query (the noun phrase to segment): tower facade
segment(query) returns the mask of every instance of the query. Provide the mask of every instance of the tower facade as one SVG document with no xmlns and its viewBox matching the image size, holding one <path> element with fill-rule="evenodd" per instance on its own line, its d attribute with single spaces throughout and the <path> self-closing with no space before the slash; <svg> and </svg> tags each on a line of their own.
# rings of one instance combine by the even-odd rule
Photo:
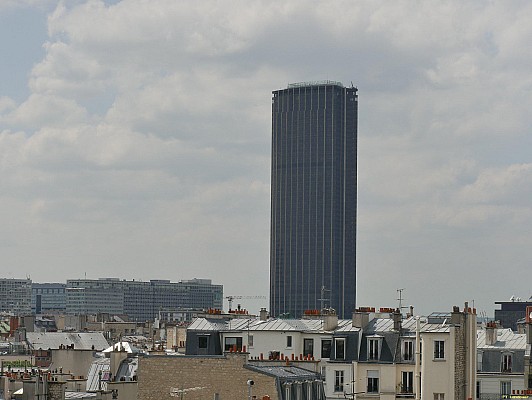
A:
<svg viewBox="0 0 532 400">
<path fill-rule="evenodd" d="M 270 282 L 270 313 L 275 316 L 286 314 L 299 319 L 306 309 L 319 309 L 323 306 L 334 308 L 340 317 L 349 318 L 355 306 L 356 292 L 356 220 L 357 198 L 357 88 L 344 86 L 340 82 L 325 81 L 319 82 L 291 84 L 285 89 L 274 91 L 272 101 L 272 154 L 271 199 Z"/>
</svg>

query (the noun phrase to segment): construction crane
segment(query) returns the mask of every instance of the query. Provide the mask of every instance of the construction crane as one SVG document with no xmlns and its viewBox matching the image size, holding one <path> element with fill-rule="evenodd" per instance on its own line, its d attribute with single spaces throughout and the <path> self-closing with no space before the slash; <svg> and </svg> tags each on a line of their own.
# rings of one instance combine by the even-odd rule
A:
<svg viewBox="0 0 532 400">
<path fill-rule="evenodd" d="M 233 300 L 246 299 L 266 299 L 266 296 L 246 296 L 237 295 L 233 296 L 225 296 L 225 300 L 226 298 L 228 301 L 229 306 L 229 310 L 232 310 L 232 306 Z"/>
</svg>

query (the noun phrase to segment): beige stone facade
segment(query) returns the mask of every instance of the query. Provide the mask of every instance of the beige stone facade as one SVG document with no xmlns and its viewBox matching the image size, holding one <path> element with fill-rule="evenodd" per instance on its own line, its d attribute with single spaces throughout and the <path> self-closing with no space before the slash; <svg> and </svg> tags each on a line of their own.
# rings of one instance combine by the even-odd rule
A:
<svg viewBox="0 0 532 400">
<path fill-rule="evenodd" d="M 155 400 L 179 398 L 170 396 L 174 389 L 184 391 L 186 400 L 196 400 L 213 399 L 217 393 L 219 400 L 247 399 L 248 393 L 247 380 L 253 380 L 252 394 L 260 399 L 267 395 L 273 400 L 278 400 L 278 391 L 275 378 L 246 368 L 247 354 L 243 353 L 230 353 L 223 356 L 146 356 L 139 359 L 138 400 Z"/>
</svg>

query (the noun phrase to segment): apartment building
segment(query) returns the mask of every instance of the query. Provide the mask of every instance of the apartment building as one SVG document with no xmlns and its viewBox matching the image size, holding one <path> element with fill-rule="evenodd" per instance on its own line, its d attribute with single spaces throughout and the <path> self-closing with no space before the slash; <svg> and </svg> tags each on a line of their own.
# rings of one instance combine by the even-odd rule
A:
<svg viewBox="0 0 532 400">
<path fill-rule="evenodd" d="M 352 320 L 338 319 L 333 310 L 322 312 L 310 312 L 304 319 L 231 318 L 218 315 L 196 319 L 187 330 L 186 353 L 190 355 L 220 355 L 232 350 L 248 352 L 251 359 L 294 362 L 314 360 L 316 370 L 324 377 L 326 399 L 350 398 L 391 400 L 397 398 L 414 398 L 417 392 L 423 394 L 423 399 L 448 400 L 459 400 L 474 396 L 476 384 L 476 312 L 467 306 L 462 311 L 456 306 L 451 313 L 434 313 L 427 317 L 416 318 L 411 315 L 404 319 L 400 313 L 387 308 L 376 311 L 372 308 L 360 309 L 353 314 Z"/>
</svg>

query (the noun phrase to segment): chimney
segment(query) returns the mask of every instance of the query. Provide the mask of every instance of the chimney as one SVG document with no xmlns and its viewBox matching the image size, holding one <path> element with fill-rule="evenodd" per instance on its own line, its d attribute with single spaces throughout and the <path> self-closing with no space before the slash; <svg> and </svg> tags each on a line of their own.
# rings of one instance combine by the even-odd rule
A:
<svg viewBox="0 0 532 400">
<path fill-rule="evenodd" d="M 461 325 L 461 320 L 462 314 L 458 306 L 453 306 L 453 310 L 451 314 L 451 321 L 450 321 L 452 325 Z"/>
<path fill-rule="evenodd" d="M 322 310 L 327 312 L 323 315 L 323 327 L 325 331 L 331 331 L 335 330 L 338 326 L 338 315 L 337 315 L 335 310 L 331 308 Z"/>
<path fill-rule="evenodd" d="M 369 318 L 371 310 L 375 310 L 368 307 L 357 308 L 353 313 L 352 322 L 352 326 L 357 328 L 361 328 L 362 329 L 366 327 L 369 322 Z"/>
<path fill-rule="evenodd" d="M 260 321 L 267 321 L 268 319 L 268 313 L 266 309 L 267 308 L 261 308 L 260 311 L 259 315 L 260 317 Z"/>
<path fill-rule="evenodd" d="M 400 331 L 402 326 L 402 315 L 399 309 L 397 308 L 393 313 L 393 324 L 394 328 L 392 328 L 396 331 Z"/>
<path fill-rule="evenodd" d="M 527 344 L 532 344 L 532 306 L 527 306 L 526 308 L 525 329 Z"/>
<path fill-rule="evenodd" d="M 487 322 L 485 330 L 486 332 L 486 336 L 485 341 L 486 345 L 494 345 L 497 341 L 497 326 L 495 322 Z"/>
</svg>

